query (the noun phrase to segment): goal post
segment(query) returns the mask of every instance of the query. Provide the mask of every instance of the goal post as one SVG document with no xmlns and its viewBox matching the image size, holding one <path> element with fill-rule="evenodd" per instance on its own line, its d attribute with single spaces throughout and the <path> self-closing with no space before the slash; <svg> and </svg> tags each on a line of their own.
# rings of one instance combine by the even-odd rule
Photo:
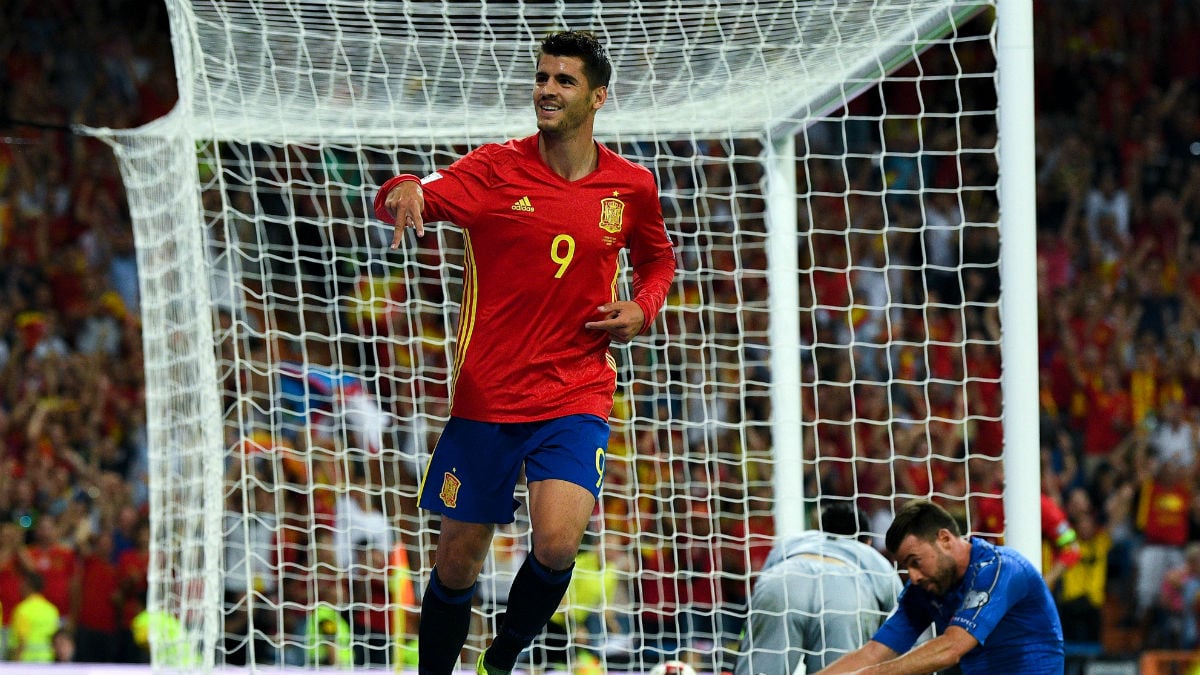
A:
<svg viewBox="0 0 1200 675">
<path fill-rule="evenodd" d="M 997 10 L 998 19 L 997 60 L 1000 65 L 999 92 L 1000 175 L 999 192 L 1000 207 L 1007 226 L 1002 229 L 1004 244 L 1001 250 L 1002 313 L 1004 362 L 1003 399 L 1005 414 L 1005 462 L 1009 476 L 1021 476 L 1020 480 L 1006 482 L 1004 497 L 1006 521 L 1016 523 L 1040 523 L 1041 458 L 1039 396 L 1037 317 L 1037 268 L 1029 262 L 1037 259 L 1036 228 L 1036 196 L 1034 122 L 1033 14 L 1031 1 L 1000 3 Z M 1041 561 L 1042 552 L 1041 530 L 1010 528 L 1005 541 L 1033 561 Z"/>
<path fill-rule="evenodd" d="M 429 572 L 437 522 L 415 508 L 417 481 L 448 411 L 465 245 L 456 227 L 441 224 L 389 251 L 391 231 L 372 217 L 371 201 L 381 182 L 399 172 L 426 174 L 482 144 L 533 134 L 532 70 L 539 37 L 558 28 L 594 30 L 607 45 L 615 67 L 610 99 L 597 118 L 597 138 L 655 173 L 679 266 L 671 296 L 648 334 L 612 349 L 619 368 L 606 482 L 566 611 L 528 657 L 640 672 L 669 657 L 687 658 L 706 671 L 730 666 L 754 573 L 774 539 L 812 526 L 812 509 L 825 500 L 852 500 L 867 511 L 878 540 L 898 503 L 913 496 L 938 499 L 972 526 L 979 501 L 1004 496 L 1010 522 L 1030 522 L 1038 484 L 1036 395 L 1027 391 L 1036 372 L 1036 295 L 1028 292 L 1033 221 L 1025 184 L 1008 180 L 1032 174 L 1032 111 L 1020 88 L 1032 78 L 996 67 L 1006 44 L 1022 60 L 1030 26 L 988 2 L 920 1 L 520 3 L 342 0 L 167 0 L 180 101 L 168 116 L 135 130 L 80 129 L 111 143 L 119 160 L 137 243 L 146 369 L 152 518 L 150 607 L 179 623 L 151 636 L 156 670 L 201 673 L 241 664 L 262 671 L 284 666 L 411 667 L 420 589 Z M 522 508 L 514 526 L 500 528 L 480 584 L 469 653 L 493 633 L 511 576 L 528 550 L 528 521 Z M 1023 554 L 1038 558 L 1026 532 L 1011 531 Z"/>
</svg>

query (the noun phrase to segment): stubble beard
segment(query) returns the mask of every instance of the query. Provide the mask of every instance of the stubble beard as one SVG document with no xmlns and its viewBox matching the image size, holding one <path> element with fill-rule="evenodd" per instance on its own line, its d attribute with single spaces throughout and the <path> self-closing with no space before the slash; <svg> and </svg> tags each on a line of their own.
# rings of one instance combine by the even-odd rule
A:
<svg viewBox="0 0 1200 675">
<path fill-rule="evenodd" d="M 955 581 L 956 571 L 956 565 L 952 557 L 943 553 L 939 553 L 939 561 L 936 575 L 932 579 L 934 588 L 933 593 L 938 596 L 945 596 Z"/>
<path fill-rule="evenodd" d="M 582 126 L 586 118 L 586 112 L 578 104 L 563 107 L 555 119 L 547 120 L 538 117 L 537 122 L 537 127 L 543 136 L 556 140 L 566 140 L 574 137 Z M 539 104 L 535 103 L 535 114 Z"/>
</svg>

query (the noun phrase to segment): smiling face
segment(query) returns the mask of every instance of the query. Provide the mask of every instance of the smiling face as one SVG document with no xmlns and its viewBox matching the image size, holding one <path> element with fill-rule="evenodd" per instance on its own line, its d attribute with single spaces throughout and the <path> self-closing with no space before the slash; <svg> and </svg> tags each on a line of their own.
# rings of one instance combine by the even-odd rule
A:
<svg viewBox="0 0 1200 675">
<path fill-rule="evenodd" d="M 952 547 L 956 536 L 944 528 L 933 541 L 922 539 L 914 535 L 907 536 L 901 543 L 896 552 L 896 557 L 899 567 L 907 572 L 910 582 L 923 588 L 935 596 L 944 596 L 954 584 L 958 582 L 960 576 L 955 558 L 951 555 Z"/>
<path fill-rule="evenodd" d="M 592 89 L 583 71 L 583 60 L 577 57 L 544 54 L 539 58 L 533 95 L 538 129 L 545 133 L 568 135 L 590 122 L 594 114 L 606 100 L 607 88 L 603 86 Z"/>
</svg>

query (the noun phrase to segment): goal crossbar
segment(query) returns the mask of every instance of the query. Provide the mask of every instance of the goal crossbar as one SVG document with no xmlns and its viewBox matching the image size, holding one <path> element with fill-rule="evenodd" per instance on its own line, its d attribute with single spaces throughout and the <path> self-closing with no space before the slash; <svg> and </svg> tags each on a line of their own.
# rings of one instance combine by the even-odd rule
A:
<svg viewBox="0 0 1200 675">
<path fill-rule="evenodd" d="M 613 102 L 597 122 L 597 136 L 634 139 L 717 134 L 751 138 L 768 129 L 784 135 L 833 110 L 986 7 L 989 3 L 916 0 L 866 3 L 824 2 L 780 4 L 786 9 L 763 10 L 758 3 L 680 3 L 668 0 L 565 4 L 458 2 L 274 2 L 246 1 L 171 3 L 181 104 L 187 107 L 188 129 L 195 137 L 218 140 L 254 138 L 266 141 L 349 140 L 407 143 L 433 138 L 464 142 L 520 136 L 530 128 L 528 95 L 538 39 L 560 27 L 597 31 L 610 46 L 614 69 Z"/>
</svg>

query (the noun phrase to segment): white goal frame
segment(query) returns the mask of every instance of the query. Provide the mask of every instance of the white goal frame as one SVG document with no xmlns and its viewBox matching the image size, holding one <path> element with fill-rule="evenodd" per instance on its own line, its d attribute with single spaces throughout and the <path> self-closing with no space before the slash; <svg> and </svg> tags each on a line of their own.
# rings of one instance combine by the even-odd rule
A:
<svg viewBox="0 0 1200 675">
<path fill-rule="evenodd" d="M 779 536 L 804 529 L 811 503 L 803 501 L 802 379 L 797 246 L 796 136 L 809 122 L 841 106 L 917 54 L 925 37 L 943 32 L 981 10 L 996 12 L 1000 229 L 1000 295 L 1006 520 L 1011 523 L 1038 523 L 1040 480 L 1037 393 L 1037 347 L 1032 0 L 863 2 L 912 30 L 846 32 L 837 45 L 735 41 L 719 54 L 702 46 L 658 58 L 620 52 L 623 34 L 604 35 L 614 52 L 619 84 L 614 101 L 596 120 L 600 141 L 685 138 L 708 134 L 757 140 L 763 145 L 769 246 L 771 372 L 776 495 L 775 516 Z M 172 24 L 180 99 L 172 114 L 136 129 L 79 128 L 113 146 L 128 188 L 141 279 L 144 338 L 148 389 L 180 382 L 218 382 L 209 281 L 203 228 L 176 228 L 173 222 L 202 212 L 196 161 L 197 143 L 250 138 L 281 142 L 301 141 L 304 128 L 316 130 L 315 141 L 460 144 L 469 145 L 529 134 L 532 126 L 524 98 L 514 103 L 508 90 L 525 86 L 527 64 L 514 52 L 470 53 L 471 45 L 459 45 L 463 58 L 497 71 L 496 96 L 473 102 L 469 115 L 431 98 L 413 108 L 376 89 L 378 80 L 349 82 L 346 95 L 325 96 L 264 82 L 255 75 L 270 51 L 218 54 L 197 23 L 196 5 L 220 4 L 227 27 L 255 20 L 263 0 L 166 0 Z M 152 608 L 191 611 L 202 660 L 185 671 L 211 672 L 221 631 L 221 542 L 225 441 L 216 386 L 188 396 L 148 396 L 152 492 L 152 564 L 149 603 Z M 682 68 L 701 70 L 718 62 L 743 65 L 715 91 L 682 87 L 668 75 Z M 436 19 L 438 2 L 363 2 L 395 25 Z M 1008 528 L 1005 542 L 1039 563 L 1042 546 L 1037 528 Z M 173 564 L 199 571 L 190 587 L 169 592 Z M 186 528 L 199 534 L 200 547 L 180 549 L 172 538 Z M 827 0 L 812 6 L 853 13 L 854 0 Z M 190 500 L 199 507 L 187 514 L 177 512 L 166 496 Z M 155 670 L 179 669 L 155 645 Z M 817 72 L 802 66 L 811 62 L 839 63 L 835 73 Z M 504 10 L 481 2 L 481 31 L 489 31 L 486 13 Z M 777 65 L 791 60 L 801 64 L 780 81 Z M 794 26 L 765 26 L 764 32 L 796 30 Z M 750 97 L 765 101 L 761 106 L 743 106 Z M 338 40 L 342 35 L 333 32 L 316 38 Z M 169 564 L 161 559 L 169 549 L 175 558 Z M 327 4 L 292 0 L 298 6 Z M 609 2 L 605 12 L 623 11 Z"/>
</svg>

